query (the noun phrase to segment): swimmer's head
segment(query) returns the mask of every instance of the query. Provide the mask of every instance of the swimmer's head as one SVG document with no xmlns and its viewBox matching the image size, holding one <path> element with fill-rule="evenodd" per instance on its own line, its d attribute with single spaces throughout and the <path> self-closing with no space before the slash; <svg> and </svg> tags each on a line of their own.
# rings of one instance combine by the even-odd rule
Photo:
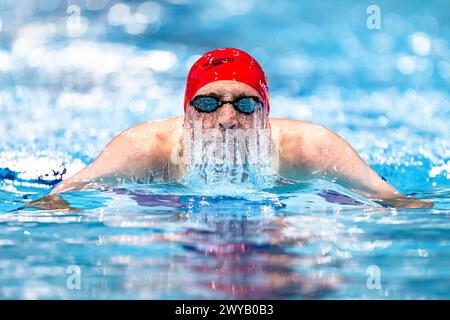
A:
<svg viewBox="0 0 450 320">
<path fill-rule="evenodd" d="M 224 48 L 211 51 L 205 54 L 195 62 L 190 71 L 187 79 L 184 103 L 185 117 L 185 122 L 191 123 L 201 119 L 203 128 L 233 129 L 254 127 L 256 121 L 264 121 L 268 119 L 269 105 L 269 91 L 266 77 L 261 67 L 256 60 L 242 50 L 231 48 Z"/>
</svg>

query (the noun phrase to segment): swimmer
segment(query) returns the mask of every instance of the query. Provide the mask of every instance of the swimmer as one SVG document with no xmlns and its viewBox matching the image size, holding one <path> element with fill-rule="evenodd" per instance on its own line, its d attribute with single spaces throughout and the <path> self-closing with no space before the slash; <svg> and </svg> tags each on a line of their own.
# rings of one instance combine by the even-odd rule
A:
<svg viewBox="0 0 450 320">
<path fill-rule="evenodd" d="M 269 133 L 274 172 L 281 177 L 294 180 L 324 179 L 333 181 L 354 192 L 387 206 L 412 208 L 433 207 L 432 202 L 411 198 L 402 194 L 378 175 L 343 138 L 330 130 L 313 123 L 297 120 L 280 119 L 270 118 L 269 90 L 266 77 L 259 63 L 241 49 L 225 48 L 208 52 L 196 61 L 188 73 L 184 102 L 184 115 L 168 119 L 140 123 L 119 134 L 105 147 L 94 161 L 75 175 L 60 182 L 46 198 L 54 203 L 43 207 L 54 207 L 63 206 L 57 194 L 76 190 L 120 183 L 129 180 L 141 182 L 158 180 L 165 181 L 173 181 L 182 178 L 189 169 L 189 163 L 179 160 L 187 157 L 186 131 L 199 125 L 205 136 L 210 129 L 224 132 L 259 128 Z"/>
</svg>

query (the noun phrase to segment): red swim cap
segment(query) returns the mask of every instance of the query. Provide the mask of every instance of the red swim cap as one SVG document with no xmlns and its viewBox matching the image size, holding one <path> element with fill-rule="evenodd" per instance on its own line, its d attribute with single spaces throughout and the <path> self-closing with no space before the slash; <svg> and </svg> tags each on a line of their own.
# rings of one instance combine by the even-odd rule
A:
<svg viewBox="0 0 450 320">
<path fill-rule="evenodd" d="M 189 105 L 189 102 L 200 88 L 211 82 L 222 80 L 231 80 L 244 83 L 255 89 L 260 95 L 265 106 L 269 109 L 269 90 L 266 77 L 261 67 L 255 59 L 245 52 L 241 50 L 233 48 L 221 48 L 206 53 L 194 63 L 189 72 L 187 79 L 184 103 L 184 112 Z"/>
</svg>

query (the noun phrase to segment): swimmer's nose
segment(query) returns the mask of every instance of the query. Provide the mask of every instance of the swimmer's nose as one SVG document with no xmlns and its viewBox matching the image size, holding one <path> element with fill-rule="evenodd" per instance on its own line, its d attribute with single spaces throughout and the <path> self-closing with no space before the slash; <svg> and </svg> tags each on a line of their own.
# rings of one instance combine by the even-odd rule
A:
<svg viewBox="0 0 450 320">
<path fill-rule="evenodd" d="M 218 124 L 220 129 L 233 129 L 238 128 L 239 124 L 237 116 L 237 112 L 234 108 L 230 103 L 226 103 L 218 110 L 220 113 L 218 119 Z"/>
<path fill-rule="evenodd" d="M 219 123 L 219 128 L 222 129 L 234 129 L 238 126 L 237 125 L 233 124 L 227 124 Z"/>
</svg>

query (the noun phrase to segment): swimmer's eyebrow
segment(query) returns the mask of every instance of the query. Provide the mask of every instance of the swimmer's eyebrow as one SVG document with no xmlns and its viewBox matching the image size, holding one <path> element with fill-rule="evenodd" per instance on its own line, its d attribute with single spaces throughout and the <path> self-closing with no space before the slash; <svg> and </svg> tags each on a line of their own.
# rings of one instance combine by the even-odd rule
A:
<svg viewBox="0 0 450 320">
<path fill-rule="evenodd" d="M 209 91 L 200 95 L 207 96 L 211 96 L 215 97 L 219 99 L 223 99 L 224 95 L 225 97 L 226 92 L 217 93 L 216 91 Z M 243 97 L 252 96 L 254 95 L 247 94 L 244 92 L 239 92 L 233 96 L 235 100 Z"/>
<path fill-rule="evenodd" d="M 218 92 L 213 91 L 209 91 L 200 95 L 205 96 L 212 96 L 217 98 L 220 99 L 223 97 L 223 93 L 222 95 L 217 93 Z"/>
</svg>

